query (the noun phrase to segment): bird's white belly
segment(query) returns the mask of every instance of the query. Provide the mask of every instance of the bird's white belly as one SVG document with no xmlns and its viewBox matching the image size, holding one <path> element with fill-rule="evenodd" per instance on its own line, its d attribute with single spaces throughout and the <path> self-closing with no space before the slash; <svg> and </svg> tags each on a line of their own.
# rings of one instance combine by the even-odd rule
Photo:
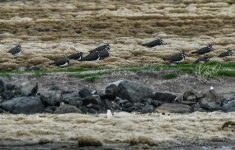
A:
<svg viewBox="0 0 235 150">
<path fill-rule="evenodd" d="M 19 51 L 18 53 L 14 54 L 14 56 L 18 56 L 23 52 Z"/>
<path fill-rule="evenodd" d="M 67 62 L 64 64 L 59 66 L 62 67 L 68 66 L 68 62 Z"/>
</svg>

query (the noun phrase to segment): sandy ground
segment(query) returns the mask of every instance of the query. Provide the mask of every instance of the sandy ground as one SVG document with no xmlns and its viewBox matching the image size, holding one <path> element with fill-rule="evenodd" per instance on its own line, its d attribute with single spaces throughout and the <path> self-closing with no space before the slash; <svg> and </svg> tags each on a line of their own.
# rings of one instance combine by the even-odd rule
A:
<svg viewBox="0 0 235 150">
<path fill-rule="evenodd" d="M 229 121 L 235 121 L 235 113 L 225 113 L 217 112 L 209 113 L 197 112 L 185 115 L 172 114 L 168 115 L 162 115 L 157 113 L 141 115 L 139 114 L 132 114 L 121 112 L 123 113 L 115 113 L 113 118 L 108 119 L 102 114 L 96 116 L 76 114 L 51 115 L 47 114 L 27 115 L 0 115 L 1 122 L 1 126 L 0 130 L 1 134 L 1 146 L 6 141 L 21 141 L 19 145 L 34 143 L 34 144 L 52 142 L 76 142 L 80 139 L 85 138 L 89 140 L 95 139 L 101 141 L 104 145 L 109 144 L 130 144 L 131 142 L 141 144 L 146 144 L 150 146 L 163 147 L 170 147 L 186 145 L 203 144 L 213 142 L 219 144 L 219 143 L 228 142 L 234 143 L 235 140 L 234 127 L 230 128 L 220 129 L 224 122 Z"/>
<path fill-rule="evenodd" d="M 199 1 L 188 0 L 174 1 L 169 0 L 157 1 L 138 0 L 132 1 L 115 1 L 109 0 L 89 1 L 89 2 L 81 0 L 77 1 L 72 0 L 68 1 L 59 1 L 51 0 L 46 2 L 42 0 L 34 1 L 9 1 L 1 2 L 0 9 L 0 63 L 0 68 L 7 70 L 15 69 L 21 66 L 29 66 L 36 65 L 40 67 L 49 67 L 49 62 L 80 50 L 86 54 L 91 49 L 102 43 L 108 42 L 111 46 L 111 57 L 105 60 L 96 62 L 79 62 L 73 61 L 70 66 L 77 67 L 99 67 L 116 68 L 122 66 L 157 63 L 164 63 L 162 58 L 179 51 L 183 50 L 187 53 L 202 47 L 209 43 L 213 43 L 216 50 L 208 55 L 213 56 L 212 60 L 222 62 L 235 60 L 235 56 L 223 59 L 213 57 L 228 49 L 234 50 L 235 42 L 235 2 L 232 0 L 217 0 L 213 1 L 209 0 Z M 22 55 L 16 59 L 6 52 L 17 43 L 21 43 L 24 51 Z M 139 44 L 150 41 L 159 37 L 163 38 L 165 45 L 153 48 L 145 48 Z M 188 55 L 186 62 L 190 63 L 196 59 L 196 56 Z"/>
</svg>

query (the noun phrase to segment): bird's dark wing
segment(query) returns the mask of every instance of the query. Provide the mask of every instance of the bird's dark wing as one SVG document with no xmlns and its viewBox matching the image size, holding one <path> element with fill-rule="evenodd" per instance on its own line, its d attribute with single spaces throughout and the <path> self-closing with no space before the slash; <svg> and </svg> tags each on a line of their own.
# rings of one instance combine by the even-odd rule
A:
<svg viewBox="0 0 235 150">
<path fill-rule="evenodd" d="M 171 61 L 179 61 L 183 59 L 182 54 L 180 53 L 176 54 L 175 54 L 171 56 L 168 60 Z"/>
<path fill-rule="evenodd" d="M 64 64 L 68 61 L 65 59 L 60 59 L 50 64 L 53 64 L 57 66 L 59 66 Z"/>
<path fill-rule="evenodd" d="M 105 45 L 102 45 L 94 49 L 89 51 L 91 53 L 92 53 L 106 49 L 108 46 L 108 44 L 103 44 Z"/>
<path fill-rule="evenodd" d="M 81 59 L 80 61 L 90 61 L 98 59 L 98 53 L 91 53 Z"/>
<path fill-rule="evenodd" d="M 101 59 L 103 59 L 109 56 L 109 52 L 106 50 L 101 50 L 103 51 L 99 51 L 98 54 L 100 55 Z"/>
<path fill-rule="evenodd" d="M 209 47 L 204 47 L 196 51 L 195 51 L 191 53 L 204 54 L 210 52 L 208 48 Z"/>
<path fill-rule="evenodd" d="M 8 51 L 8 52 L 12 54 L 13 55 L 14 55 L 20 52 L 22 50 L 20 48 L 16 47 L 12 48 Z"/>
<path fill-rule="evenodd" d="M 79 53 L 74 53 L 76 54 L 72 54 L 68 56 L 69 59 L 73 59 L 76 60 L 80 58 L 81 56 L 81 54 Z"/>
<path fill-rule="evenodd" d="M 228 52 L 224 52 L 219 55 L 217 56 L 220 57 L 224 57 L 229 56 L 229 53 Z"/>
</svg>

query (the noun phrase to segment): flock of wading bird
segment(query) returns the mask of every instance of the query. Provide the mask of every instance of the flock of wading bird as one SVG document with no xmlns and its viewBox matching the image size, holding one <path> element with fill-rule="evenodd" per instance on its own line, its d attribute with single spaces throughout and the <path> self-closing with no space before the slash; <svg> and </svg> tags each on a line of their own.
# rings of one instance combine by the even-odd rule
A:
<svg viewBox="0 0 235 150">
<path fill-rule="evenodd" d="M 89 51 L 89 54 L 84 57 L 82 52 L 77 52 L 68 56 L 61 58 L 51 63 L 50 64 L 50 65 L 54 65 L 60 67 L 64 67 L 68 66 L 70 62 L 69 60 L 86 61 L 92 61 L 104 59 L 108 57 L 109 57 L 110 46 L 107 42 L 106 44 L 103 44 L 94 49 Z M 207 54 L 214 50 L 213 45 L 211 44 L 206 45 L 208 46 L 202 47 L 202 48 L 195 51 L 191 52 L 191 54 L 199 55 L 203 55 L 203 56 L 198 58 L 194 63 L 198 63 L 203 62 L 203 63 L 208 62 L 210 58 Z M 167 61 L 171 63 L 179 63 L 183 61 L 187 55 L 186 54 L 184 51 L 179 52 L 181 53 L 176 53 L 166 58 L 163 58 L 164 61 Z M 163 45 L 164 44 L 162 39 L 160 38 L 158 39 L 157 39 L 147 43 L 146 43 L 140 45 L 150 48 L 157 46 Z M 8 51 L 8 52 L 15 56 L 17 56 L 21 54 L 22 52 L 22 48 L 20 44 L 19 44 L 12 48 Z M 228 50 L 218 55 L 218 57 L 225 57 L 232 56 L 233 54 L 232 50 Z"/>
</svg>

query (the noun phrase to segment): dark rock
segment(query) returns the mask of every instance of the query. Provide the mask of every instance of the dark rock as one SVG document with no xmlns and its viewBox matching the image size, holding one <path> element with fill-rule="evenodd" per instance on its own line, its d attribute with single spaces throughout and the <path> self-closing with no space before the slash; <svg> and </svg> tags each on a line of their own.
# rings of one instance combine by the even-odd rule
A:
<svg viewBox="0 0 235 150">
<path fill-rule="evenodd" d="M 88 113 L 94 114 L 98 113 L 96 112 L 98 111 L 92 108 L 90 108 L 89 110 L 88 108 Z"/>
<path fill-rule="evenodd" d="M 142 84 L 135 82 L 127 80 L 123 80 L 119 81 L 112 84 L 118 85 L 117 88 L 117 96 L 123 99 L 126 99 L 133 103 L 138 102 L 145 98 L 151 98 L 153 95 L 153 90 L 146 86 Z"/>
<path fill-rule="evenodd" d="M 122 111 L 131 112 L 135 111 L 136 109 L 136 107 L 134 106 L 132 106 L 127 108 L 123 107 L 122 110 Z"/>
<path fill-rule="evenodd" d="M 14 96 L 14 95 L 13 91 L 5 90 L 6 91 L 2 92 L 2 98 L 6 100 L 12 99 Z"/>
<path fill-rule="evenodd" d="M 49 105 L 53 106 L 58 105 L 59 105 L 62 100 L 62 91 L 58 90 L 51 90 L 47 91 L 44 91 L 40 93 L 41 100 L 46 104 Z"/>
<path fill-rule="evenodd" d="M 115 98 L 117 96 L 118 88 L 115 84 L 109 84 L 109 85 L 105 87 L 105 95 L 109 98 L 110 97 L 111 98 Z"/>
<path fill-rule="evenodd" d="M 146 104 L 151 104 L 152 100 L 151 98 L 146 98 L 142 100 L 141 103 Z"/>
<path fill-rule="evenodd" d="M 88 108 L 92 108 L 98 111 L 99 109 L 100 111 L 100 109 L 99 105 L 94 104 L 90 104 L 86 106 Z"/>
<path fill-rule="evenodd" d="M 87 106 L 89 104 L 97 104 L 97 105 L 101 104 L 101 100 L 99 96 L 100 95 L 91 95 L 93 96 L 88 96 L 84 99 L 82 101 L 84 106 Z"/>
<path fill-rule="evenodd" d="M 212 111 L 221 109 L 222 104 L 222 100 L 220 96 L 216 93 L 214 89 L 213 90 L 209 90 L 208 92 L 204 94 L 203 98 L 201 98 L 199 102 L 201 107 L 209 111 Z"/>
<path fill-rule="evenodd" d="M 222 110 L 226 112 L 234 112 L 235 110 L 235 100 L 231 100 L 233 101 L 229 101 L 227 104 L 223 105 Z"/>
<path fill-rule="evenodd" d="M 84 106 L 78 108 L 82 111 L 82 112 L 86 114 L 87 112 L 88 114 L 88 109 Z"/>
<path fill-rule="evenodd" d="M 5 113 L 6 111 L 5 110 L 0 108 L 0 113 Z"/>
<path fill-rule="evenodd" d="M 44 113 L 54 113 L 54 111 L 55 111 L 57 107 L 55 106 L 48 106 L 44 111 Z"/>
<path fill-rule="evenodd" d="M 62 97 L 63 101 L 69 101 L 69 100 L 74 98 L 75 97 L 80 97 L 79 93 L 77 92 L 71 92 L 63 93 L 62 91 Z"/>
<path fill-rule="evenodd" d="M 6 90 L 16 90 L 17 89 L 16 85 L 9 83 L 10 84 L 6 84 Z"/>
<path fill-rule="evenodd" d="M 166 113 L 188 113 L 192 112 L 192 108 L 190 106 L 182 104 L 170 103 L 165 103 L 163 104 L 155 109 L 157 110 L 156 111 L 161 113 L 165 112 L 164 113 L 168 112 Z"/>
<path fill-rule="evenodd" d="M 124 99 L 124 100 L 118 97 L 116 97 L 115 102 L 116 100 L 117 104 L 121 105 L 125 105 L 123 104 L 130 102 L 128 100 Z"/>
<path fill-rule="evenodd" d="M 163 103 L 160 101 L 156 100 L 152 100 L 151 103 L 153 106 L 157 107 L 161 105 Z"/>
<path fill-rule="evenodd" d="M 54 113 L 57 114 L 73 113 L 82 113 L 82 111 L 78 108 L 75 106 L 73 106 L 65 104 L 62 102 L 59 107 L 57 107 Z"/>
<path fill-rule="evenodd" d="M 6 85 L 4 80 L 1 78 L 0 79 L 0 92 L 2 92 L 6 89 Z"/>
<path fill-rule="evenodd" d="M 3 102 L 2 102 L 1 106 L 3 109 L 16 114 L 22 113 L 27 114 L 31 114 L 43 112 L 45 108 L 44 104 L 42 102 L 39 97 L 17 97 L 10 100 Z"/>
<path fill-rule="evenodd" d="M 170 103 L 176 102 L 175 101 L 177 97 L 174 93 L 166 92 L 156 92 L 153 97 L 153 99 L 163 101 L 161 102 Z"/>
<path fill-rule="evenodd" d="M 84 98 L 92 95 L 92 93 L 86 88 L 84 88 L 80 90 L 79 93 L 80 97 Z"/>
<path fill-rule="evenodd" d="M 132 107 L 134 105 L 132 103 L 128 102 L 126 103 L 124 103 L 123 107 L 126 108 Z"/>
<path fill-rule="evenodd" d="M 22 96 L 35 96 L 37 94 L 38 88 L 38 83 L 36 82 L 30 81 L 32 82 L 25 82 L 21 84 L 20 88 L 20 92 Z"/>
<path fill-rule="evenodd" d="M 152 113 L 154 110 L 154 106 L 149 104 L 147 104 L 142 108 L 141 112 L 144 113 Z"/>
<path fill-rule="evenodd" d="M 104 102 L 106 110 L 107 109 L 112 109 L 112 105 L 110 100 L 105 99 Z"/>
<path fill-rule="evenodd" d="M 59 86 L 55 85 L 51 85 L 53 86 L 49 86 L 51 87 L 47 90 L 57 90 L 55 91 L 59 90 L 62 90 Z"/>
<path fill-rule="evenodd" d="M 82 103 L 83 99 L 84 98 L 78 97 L 72 97 L 72 98 L 64 100 L 62 101 L 66 104 L 68 104 L 73 106 L 80 107 L 83 105 L 83 101 Z"/>
</svg>

